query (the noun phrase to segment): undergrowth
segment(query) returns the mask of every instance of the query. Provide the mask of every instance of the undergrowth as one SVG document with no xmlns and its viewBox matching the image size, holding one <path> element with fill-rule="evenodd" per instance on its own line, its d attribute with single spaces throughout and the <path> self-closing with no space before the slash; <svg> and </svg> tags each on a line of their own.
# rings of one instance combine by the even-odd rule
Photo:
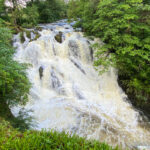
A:
<svg viewBox="0 0 150 150">
<path fill-rule="evenodd" d="M 23 132 L 20 131 L 12 127 L 9 122 L 6 121 L 2 118 L 0 118 L 0 150 L 57 150 L 55 149 L 60 150 L 118 150 L 118 148 L 117 147 L 113 149 L 113 148 L 104 143 L 100 143 L 97 141 L 92 140 L 94 141 L 87 140 L 76 135 L 74 135 L 72 136 L 64 132 L 58 133 L 60 132 L 54 131 L 41 131 L 27 130 Z"/>
</svg>

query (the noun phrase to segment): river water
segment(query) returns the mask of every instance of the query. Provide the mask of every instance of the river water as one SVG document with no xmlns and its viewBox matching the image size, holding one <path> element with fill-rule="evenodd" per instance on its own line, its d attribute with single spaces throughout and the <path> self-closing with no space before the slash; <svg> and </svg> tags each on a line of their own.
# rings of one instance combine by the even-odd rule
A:
<svg viewBox="0 0 150 150">
<path fill-rule="evenodd" d="M 64 130 L 72 134 L 75 133 L 83 137 L 90 139 L 95 139 L 101 142 L 106 142 L 111 145 L 114 146 L 118 145 L 123 148 L 127 147 L 132 148 L 139 145 L 150 145 L 150 130 L 139 123 L 139 119 L 142 123 L 142 119 L 138 112 L 133 108 L 131 104 L 127 102 L 127 97 L 118 84 L 117 79 L 117 73 L 115 69 L 111 68 L 107 72 L 102 75 L 98 75 L 98 73 L 93 66 L 94 52 L 89 46 L 94 42 L 84 37 L 82 32 L 75 32 L 71 25 L 65 21 L 58 21 L 60 22 L 49 24 L 41 25 L 43 31 L 39 31 L 40 37 L 36 40 L 31 40 L 24 34 L 25 38 L 25 42 L 21 43 L 19 36 L 19 34 L 14 36 L 14 46 L 16 49 L 15 60 L 31 64 L 27 71 L 28 77 L 32 84 L 29 97 L 29 101 L 25 107 L 25 111 L 31 109 L 30 115 L 34 117 L 37 124 L 34 128 L 38 130 L 45 129 L 55 129 L 62 132 Z M 13 114 L 17 116 L 19 109 L 20 111 L 21 106 L 12 108 Z M 62 36 L 60 43 L 55 38 L 58 34 Z M 31 39 L 34 39 L 34 33 L 32 33 Z"/>
</svg>

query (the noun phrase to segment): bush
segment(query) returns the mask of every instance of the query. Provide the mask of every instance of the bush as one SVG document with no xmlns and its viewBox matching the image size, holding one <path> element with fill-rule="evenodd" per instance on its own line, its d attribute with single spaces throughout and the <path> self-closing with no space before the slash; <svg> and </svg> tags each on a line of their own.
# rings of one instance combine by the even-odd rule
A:
<svg viewBox="0 0 150 150">
<path fill-rule="evenodd" d="M 0 29 L 0 103 L 4 103 L 7 105 L 12 105 L 19 104 L 17 103 L 23 104 L 27 101 L 29 92 L 30 84 L 26 75 L 25 69 L 26 71 L 26 65 L 22 64 L 20 64 L 17 62 L 13 60 L 13 55 L 15 51 L 14 50 L 11 45 L 11 40 L 12 36 L 11 32 L 8 28 L 2 27 Z"/>
</svg>

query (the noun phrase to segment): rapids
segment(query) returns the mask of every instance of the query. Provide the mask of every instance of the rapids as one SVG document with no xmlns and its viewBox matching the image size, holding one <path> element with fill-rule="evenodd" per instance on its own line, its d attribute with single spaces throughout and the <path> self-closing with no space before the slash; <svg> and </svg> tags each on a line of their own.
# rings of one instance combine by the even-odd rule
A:
<svg viewBox="0 0 150 150">
<path fill-rule="evenodd" d="M 65 21 L 61 21 L 51 24 L 39 25 L 42 27 L 42 31 L 37 31 L 41 34 L 37 40 L 33 40 L 35 36 L 33 32 L 30 40 L 24 33 L 25 42 L 21 44 L 19 34 L 14 36 L 14 47 L 16 47 L 16 52 L 14 59 L 20 62 L 31 64 L 27 71 L 28 77 L 32 84 L 29 97 L 29 101 L 25 107 L 25 110 L 33 110 L 29 113 L 35 118 L 37 124 L 35 129 L 39 130 L 43 129 L 55 129 L 59 131 L 64 130 L 72 134 L 75 133 L 83 137 L 90 139 L 95 139 L 101 142 L 106 142 L 111 145 L 114 146 L 118 145 L 123 148 L 132 148 L 139 145 L 144 146 L 150 145 L 150 130 L 140 124 L 139 120 L 142 121 L 138 111 L 135 110 L 129 102 L 127 102 L 127 97 L 118 84 L 117 79 L 117 71 L 112 68 L 107 72 L 99 76 L 97 71 L 93 68 L 93 55 L 94 51 L 89 46 L 94 42 L 84 37 L 82 32 L 75 32 L 71 25 Z M 12 108 L 13 114 L 17 116 L 21 106 Z M 57 41 L 54 37 L 61 32 L 62 37 L 62 43 Z"/>
</svg>

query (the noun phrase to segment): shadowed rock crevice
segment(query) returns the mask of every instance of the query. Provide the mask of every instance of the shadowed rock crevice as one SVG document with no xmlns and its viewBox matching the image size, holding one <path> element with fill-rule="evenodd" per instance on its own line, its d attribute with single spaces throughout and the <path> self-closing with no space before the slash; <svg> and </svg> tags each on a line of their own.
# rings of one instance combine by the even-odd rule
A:
<svg viewBox="0 0 150 150">
<path fill-rule="evenodd" d="M 76 42 L 77 41 L 71 40 L 70 40 L 68 44 L 69 50 L 69 56 L 74 56 L 76 58 L 80 59 L 80 55 L 79 48 Z"/>
<path fill-rule="evenodd" d="M 51 85 L 54 90 L 58 93 L 61 94 L 65 94 L 65 90 L 64 89 L 62 83 L 56 75 L 56 74 L 52 68 L 51 73 Z"/>
<path fill-rule="evenodd" d="M 82 67 L 81 69 L 81 65 L 79 63 L 72 59 L 70 59 L 73 64 L 84 74 L 86 74 L 86 73 Z"/>
<path fill-rule="evenodd" d="M 83 94 L 78 88 L 75 84 L 73 87 L 73 90 L 77 98 L 81 100 L 85 99 Z"/>
<path fill-rule="evenodd" d="M 43 76 L 43 70 L 44 70 L 42 66 L 40 66 L 39 71 L 39 75 L 41 80 Z"/>
</svg>

